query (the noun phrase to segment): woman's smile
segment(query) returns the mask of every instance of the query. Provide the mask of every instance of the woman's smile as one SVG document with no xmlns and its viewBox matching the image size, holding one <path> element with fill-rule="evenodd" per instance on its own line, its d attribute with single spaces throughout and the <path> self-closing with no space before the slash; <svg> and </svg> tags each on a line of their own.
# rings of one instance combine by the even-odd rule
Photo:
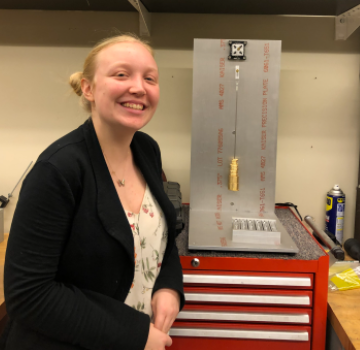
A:
<svg viewBox="0 0 360 350">
<path fill-rule="evenodd" d="M 137 103 L 132 103 L 127 102 L 123 103 L 120 103 L 122 106 L 128 108 L 138 110 L 144 110 L 145 106 L 143 104 Z"/>
</svg>

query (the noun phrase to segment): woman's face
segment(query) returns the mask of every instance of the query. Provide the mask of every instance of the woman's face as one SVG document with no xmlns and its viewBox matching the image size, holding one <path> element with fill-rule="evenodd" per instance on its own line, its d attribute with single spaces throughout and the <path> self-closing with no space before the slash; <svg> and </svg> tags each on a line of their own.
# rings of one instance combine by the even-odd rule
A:
<svg viewBox="0 0 360 350">
<path fill-rule="evenodd" d="M 157 107 L 159 99 L 158 69 L 155 61 L 150 52 L 140 43 L 126 42 L 112 45 L 104 49 L 98 54 L 97 63 L 93 84 L 89 88 L 91 93 L 90 100 L 92 103 L 92 118 L 101 118 L 104 122 L 115 125 L 121 125 L 124 127 L 135 130 L 139 130 L 150 121 Z"/>
</svg>

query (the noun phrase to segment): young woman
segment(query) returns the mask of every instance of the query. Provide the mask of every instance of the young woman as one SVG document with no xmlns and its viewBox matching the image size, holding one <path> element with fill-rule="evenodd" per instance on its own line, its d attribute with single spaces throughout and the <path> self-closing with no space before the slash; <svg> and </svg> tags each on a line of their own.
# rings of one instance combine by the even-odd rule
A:
<svg viewBox="0 0 360 350">
<path fill-rule="evenodd" d="M 3 335 L 3 350 L 58 350 L 79 349 L 102 350 L 162 350 L 172 342 L 167 333 L 184 303 L 181 266 L 174 241 L 176 220 L 174 208 L 164 192 L 161 177 L 162 168 L 159 146 L 150 136 L 138 131 L 150 121 L 157 107 L 159 96 L 158 69 L 149 46 L 133 36 L 118 36 L 102 42 L 91 51 L 84 63 L 84 71 L 71 75 L 70 83 L 91 115 L 83 125 L 55 142 L 42 153 L 23 184 L 10 232 L 5 265 L 5 300 L 10 321 Z"/>
</svg>

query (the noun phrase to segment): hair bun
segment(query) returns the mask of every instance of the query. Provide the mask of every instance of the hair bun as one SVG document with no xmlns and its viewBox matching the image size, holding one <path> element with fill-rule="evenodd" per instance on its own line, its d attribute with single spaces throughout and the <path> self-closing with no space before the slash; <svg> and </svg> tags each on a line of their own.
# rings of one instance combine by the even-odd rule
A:
<svg viewBox="0 0 360 350">
<path fill-rule="evenodd" d="M 76 72 L 71 75 L 69 79 L 69 82 L 75 93 L 79 96 L 83 95 L 82 94 L 81 84 L 81 80 L 83 77 L 83 72 Z"/>
</svg>

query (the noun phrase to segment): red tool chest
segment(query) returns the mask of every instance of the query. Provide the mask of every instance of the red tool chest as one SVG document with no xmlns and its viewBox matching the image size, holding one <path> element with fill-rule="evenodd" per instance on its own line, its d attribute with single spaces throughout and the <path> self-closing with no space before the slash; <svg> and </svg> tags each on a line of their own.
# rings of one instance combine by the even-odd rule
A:
<svg viewBox="0 0 360 350">
<path fill-rule="evenodd" d="M 210 252 L 189 252 L 182 255 L 183 250 L 179 249 L 183 268 L 186 304 L 184 308 L 179 314 L 170 332 L 173 341 L 172 350 L 222 349 L 231 350 L 235 349 L 320 350 L 325 349 L 327 297 L 327 287 L 329 258 L 312 236 L 300 223 L 290 209 L 277 209 L 286 212 L 286 223 L 282 222 L 290 234 L 289 226 L 297 226 L 297 231 L 302 231 L 299 235 L 304 236 L 297 243 L 300 249 L 317 249 L 317 259 L 312 256 L 307 260 L 300 255 L 288 257 L 281 255 L 258 254 L 254 258 L 251 254 L 240 256 L 229 256 L 225 253 L 215 256 Z M 177 241 L 178 246 L 182 243 Z"/>
</svg>

